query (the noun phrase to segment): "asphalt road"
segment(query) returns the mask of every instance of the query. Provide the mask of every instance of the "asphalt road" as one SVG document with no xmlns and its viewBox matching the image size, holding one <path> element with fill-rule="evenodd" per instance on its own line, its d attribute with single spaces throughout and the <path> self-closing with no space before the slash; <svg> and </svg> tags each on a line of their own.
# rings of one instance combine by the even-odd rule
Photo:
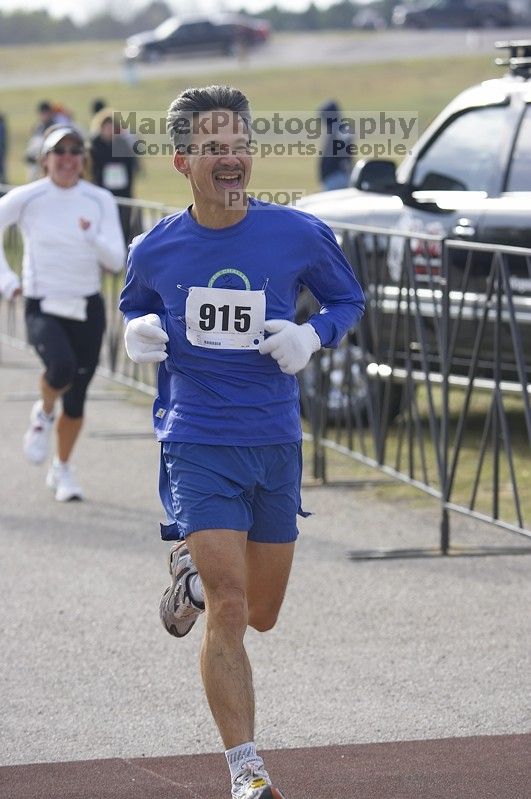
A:
<svg viewBox="0 0 531 799">
<path fill-rule="evenodd" d="M 78 84 L 101 81 L 124 80 L 128 82 L 149 80 L 153 78 L 211 72 L 217 69 L 252 69 L 294 67 L 324 64 L 372 63 L 404 59 L 470 55 L 494 52 L 494 43 L 499 40 L 531 38 L 531 28 L 517 28 L 509 30 L 399 31 L 394 30 L 362 34 L 358 32 L 278 34 L 262 47 L 248 52 L 245 57 L 213 57 L 202 55 L 166 60 L 159 63 L 124 66 L 121 45 L 117 44 L 116 51 L 106 52 L 87 63 L 79 62 L 67 71 L 63 64 L 56 69 L 51 67 L 41 74 L 35 70 L 35 65 L 29 56 L 27 63 L 9 74 L 2 74 L 3 89 L 59 85 Z"/>
<path fill-rule="evenodd" d="M 40 371 L 35 356 L 0 342 L 0 545 L 2 600 L 0 625 L 0 765 L 105 758 L 134 758 L 220 751 L 220 743 L 203 696 L 197 662 L 203 621 L 181 642 L 166 635 L 158 619 L 158 601 L 166 580 L 166 545 L 159 540 L 160 511 L 156 488 L 158 451 L 151 435 L 149 403 L 100 377 L 93 383 L 86 427 L 74 461 L 88 497 L 84 503 L 56 504 L 44 484 L 45 469 L 26 464 L 20 448 Z M 345 557 L 346 550 L 379 546 L 436 546 L 438 539 L 438 511 L 430 504 L 394 503 L 377 499 L 373 489 L 306 487 L 302 501 L 315 515 L 302 521 L 292 578 L 278 626 L 263 636 L 251 630 L 246 638 L 254 670 L 257 699 L 257 740 L 260 747 L 273 749 L 523 733 L 529 730 L 529 617 L 531 557 L 523 555 L 353 562 Z M 455 544 L 522 544 L 519 538 L 455 516 L 451 522 Z"/>
</svg>

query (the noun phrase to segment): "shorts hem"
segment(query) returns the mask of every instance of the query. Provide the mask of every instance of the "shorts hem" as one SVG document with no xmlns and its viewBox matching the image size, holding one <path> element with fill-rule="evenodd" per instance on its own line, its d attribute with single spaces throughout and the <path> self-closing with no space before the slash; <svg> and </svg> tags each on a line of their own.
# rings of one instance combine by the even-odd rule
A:
<svg viewBox="0 0 531 799">
<path fill-rule="evenodd" d="M 160 523 L 161 536 L 162 540 L 182 540 L 187 536 L 195 532 L 208 529 L 217 530 L 233 530 L 237 532 L 242 532 L 248 534 L 248 528 L 239 528 L 232 525 L 220 525 L 218 520 L 215 522 L 204 522 L 192 523 L 185 525 L 181 523 L 177 522 L 170 524 L 164 524 Z"/>
<path fill-rule="evenodd" d="M 298 538 L 300 532 L 296 529 L 295 533 L 291 532 L 285 536 L 276 534 L 276 536 L 266 535 L 250 531 L 248 535 L 248 540 L 254 542 L 268 544 L 268 543 L 277 544 L 294 543 Z"/>
<path fill-rule="evenodd" d="M 293 543 L 298 539 L 299 533 L 298 529 L 285 534 L 277 534 L 273 536 L 266 534 L 255 532 L 252 530 L 242 529 L 232 526 L 226 526 L 220 527 L 218 522 L 213 524 L 201 523 L 185 525 L 176 522 L 171 524 L 166 524 L 160 523 L 161 538 L 165 541 L 174 541 L 183 540 L 189 535 L 195 532 L 206 529 L 219 530 L 233 530 L 247 534 L 249 541 L 253 541 L 257 543 L 273 543 L 271 544 Z"/>
</svg>

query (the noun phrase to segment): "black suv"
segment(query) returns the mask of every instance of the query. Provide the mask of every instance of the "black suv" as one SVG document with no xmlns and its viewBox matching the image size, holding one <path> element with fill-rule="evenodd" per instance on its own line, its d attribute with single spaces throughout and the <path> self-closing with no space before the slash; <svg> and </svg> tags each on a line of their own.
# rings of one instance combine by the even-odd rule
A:
<svg viewBox="0 0 531 799">
<path fill-rule="evenodd" d="M 219 14 L 208 18 L 204 17 L 188 18 L 170 17 L 155 29 L 137 34 L 127 39 L 124 55 L 127 60 L 156 61 L 167 56 L 187 55 L 197 53 L 207 53 L 227 55 L 233 54 L 240 47 L 251 47 L 266 41 L 270 34 L 270 27 L 267 21 L 236 14 Z"/>
<path fill-rule="evenodd" d="M 299 202 L 299 207 L 323 219 L 334 228 L 361 279 L 367 297 L 367 313 L 360 330 L 364 354 L 357 367 L 359 372 L 376 364 L 391 364 L 394 370 L 408 362 L 421 371 L 441 372 L 440 331 L 443 295 L 448 298 L 448 316 L 452 342 L 451 375 L 465 377 L 474 363 L 474 377 L 491 378 L 499 363 L 502 378 L 522 385 L 522 368 L 515 350 L 514 314 L 519 327 L 524 356 L 531 354 L 531 258 L 528 252 L 514 249 L 505 253 L 508 265 L 507 290 L 500 300 L 501 325 L 494 324 L 495 309 L 490 307 L 498 279 L 492 252 L 476 244 L 482 243 L 531 249 L 531 41 L 497 43 L 510 53 L 496 62 L 510 67 L 507 75 L 472 87 L 457 96 L 424 132 L 397 170 L 392 160 L 359 161 L 353 169 L 350 188 L 311 195 Z M 403 321 L 414 311 L 421 319 Z M 480 342 L 477 335 L 479 324 L 484 324 Z M 488 305 L 486 325 L 481 320 Z M 365 356 L 372 348 L 375 358 Z"/>
<path fill-rule="evenodd" d="M 489 28 L 510 26 L 513 22 L 513 17 L 509 3 L 503 0 L 429 0 L 425 2 L 396 6 L 393 12 L 393 24 L 398 27 L 419 28 Z"/>
</svg>

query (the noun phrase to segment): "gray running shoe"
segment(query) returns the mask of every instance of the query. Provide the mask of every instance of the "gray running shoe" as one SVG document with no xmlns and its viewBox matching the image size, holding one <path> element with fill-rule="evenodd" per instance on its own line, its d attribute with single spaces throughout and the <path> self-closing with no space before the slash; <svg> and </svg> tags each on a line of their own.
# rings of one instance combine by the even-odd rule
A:
<svg viewBox="0 0 531 799">
<path fill-rule="evenodd" d="M 235 777 L 232 784 L 232 799 L 284 799 L 283 794 L 276 788 L 271 785 L 271 781 L 265 767 L 256 763 L 249 763 L 244 765 L 242 769 Z"/>
<path fill-rule="evenodd" d="M 184 540 L 171 547 L 169 558 L 169 569 L 172 579 L 172 583 L 165 591 L 160 602 L 159 612 L 161 621 L 167 632 L 176 637 L 184 637 L 190 631 L 200 614 L 204 612 L 205 606 L 204 602 L 197 602 L 193 600 L 190 591 L 190 580 L 198 573 Z"/>
</svg>

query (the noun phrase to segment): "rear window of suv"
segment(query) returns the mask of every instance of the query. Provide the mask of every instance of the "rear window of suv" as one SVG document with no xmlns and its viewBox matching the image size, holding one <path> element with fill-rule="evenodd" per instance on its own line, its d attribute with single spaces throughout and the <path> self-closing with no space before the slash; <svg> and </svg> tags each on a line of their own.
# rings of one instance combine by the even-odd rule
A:
<svg viewBox="0 0 531 799">
<path fill-rule="evenodd" d="M 501 106 L 469 110 L 457 117 L 447 125 L 418 160 L 412 178 L 412 186 L 414 190 L 465 191 L 489 191 L 493 178 L 498 170 L 498 156 L 506 122 L 506 108 Z"/>
</svg>

